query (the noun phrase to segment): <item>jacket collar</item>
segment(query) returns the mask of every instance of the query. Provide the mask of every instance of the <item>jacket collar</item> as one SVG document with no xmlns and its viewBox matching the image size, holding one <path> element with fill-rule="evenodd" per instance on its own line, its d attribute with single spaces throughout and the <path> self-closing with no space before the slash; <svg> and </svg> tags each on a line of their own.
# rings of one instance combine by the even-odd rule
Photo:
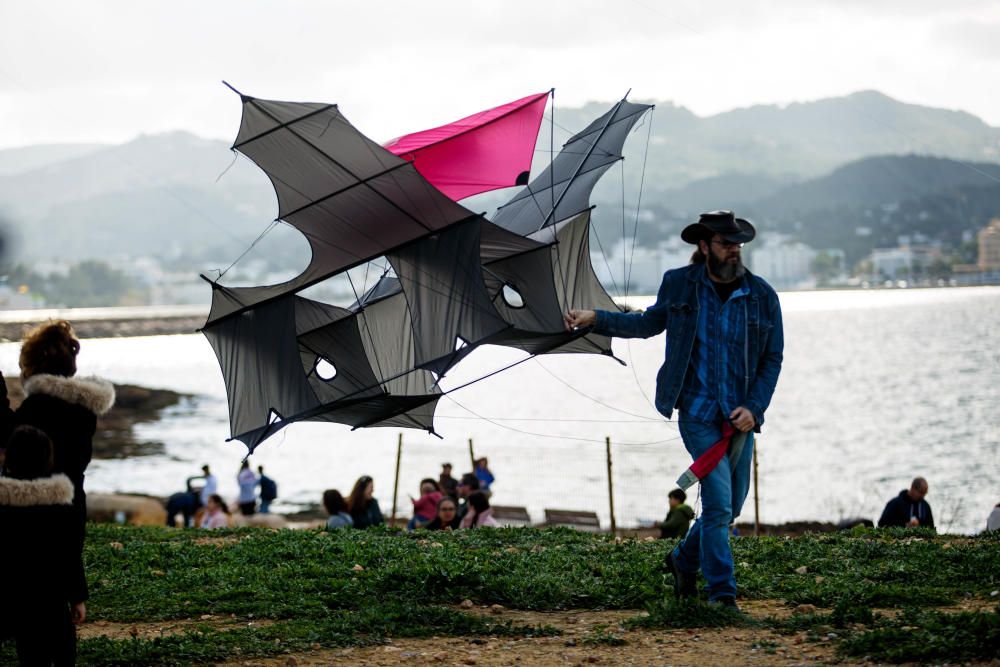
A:
<svg viewBox="0 0 1000 667">
<path fill-rule="evenodd" d="M 72 505 L 74 490 L 73 484 L 65 474 L 57 474 L 49 477 L 27 480 L 22 480 L 6 477 L 0 477 L 0 506 L 17 507 L 49 506 L 56 505 Z"/>
<path fill-rule="evenodd" d="M 69 377 L 47 374 L 36 374 L 24 381 L 23 386 L 26 397 L 36 394 L 48 395 L 73 404 L 81 405 L 97 415 L 103 415 L 113 406 L 115 399 L 114 386 L 108 381 L 95 377 Z"/>
<path fill-rule="evenodd" d="M 686 267 L 686 278 L 692 282 L 697 282 L 701 280 L 703 276 L 707 279 L 707 267 L 703 262 L 696 264 L 691 264 Z M 744 281 L 743 286 L 752 297 L 757 288 L 756 282 L 758 278 L 751 272 L 749 268 L 745 268 Z"/>
</svg>

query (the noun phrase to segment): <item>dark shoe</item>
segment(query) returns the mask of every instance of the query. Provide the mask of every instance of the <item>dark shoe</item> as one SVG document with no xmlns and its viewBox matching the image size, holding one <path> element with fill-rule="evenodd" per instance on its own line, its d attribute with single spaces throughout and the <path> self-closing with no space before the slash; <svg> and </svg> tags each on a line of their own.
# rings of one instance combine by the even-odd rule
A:
<svg viewBox="0 0 1000 667">
<path fill-rule="evenodd" d="M 666 564 L 668 571 L 673 575 L 675 597 L 679 598 L 693 598 L 697 596 L 696 575 L 682 571 L 677 564 L 673 556 L 673 551 L 669 551 L 665 559 Z"/>
<path fill-rule="evenodd" d="M 714 604 L 739 612 L 740 610 L 736 602 L 735 597 L 731 596 L 723 596 L 710 601 L 710 604 Z"/>
</svg>

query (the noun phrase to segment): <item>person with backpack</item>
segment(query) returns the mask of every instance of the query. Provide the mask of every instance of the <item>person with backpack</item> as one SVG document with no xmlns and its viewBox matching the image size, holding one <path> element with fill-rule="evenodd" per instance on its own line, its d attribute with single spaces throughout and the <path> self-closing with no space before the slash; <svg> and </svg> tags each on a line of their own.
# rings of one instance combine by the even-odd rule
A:
<svg viewBox="0 0 1000 667">
<path fill-rule="evenodd" d="M 273 479 L 265 475 L 263 470 L 263 466 L 259 466 L 258 471 L 259 475 L 258 480 L 258 484 L 260 488 L 260 499 L 259 512 L 265 514 L 270 512 L 269 508 L 271 503 L 277 498 L 277 484 Z"/>
</svg>

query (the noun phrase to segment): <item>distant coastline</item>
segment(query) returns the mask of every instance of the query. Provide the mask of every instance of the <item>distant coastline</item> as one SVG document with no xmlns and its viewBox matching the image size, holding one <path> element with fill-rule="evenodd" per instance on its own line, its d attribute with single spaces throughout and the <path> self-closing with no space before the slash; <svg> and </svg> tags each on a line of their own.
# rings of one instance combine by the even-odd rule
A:
<svg viewBox="0 0 1000 667">
<path fill-rule="evenodd" d="M 205 323 L 210 309 L 205 305 L 159 305 L 91 308 L 66 308 L 15 310 L 0 310 L 0 342 L 19 342 L 25 333 L 39 323 L 51 319 L 65 319 L 71 322 L 79 337 L 85 339 L 190 334 L 197 333 Z M 783 294 L 797 294 L 861 291 L 912 292 L 943 289 L 982 288 L 990 285 L 916 285 L 904 288 L 875 285 L 869 287 L 849 286 L 836 286 L 797 290 L 778 290 Z M 616 302 L 631 308 L 642 308 L 655 301 L 655 294 L 614 297 Z"/>
<path fill-rule="evenodd" d="M 72 323 L 78 335 L 83 339 L 185 334 L 196 333 L 204 323 L 209 312 L 206 305 L 177 305 L 173 306 L 153 306 L 26 310 L 0 311 L 0 342 L 20 341 L 24 333 L 38 323 L 51 319 L 67 319 Z"/>
</svg>

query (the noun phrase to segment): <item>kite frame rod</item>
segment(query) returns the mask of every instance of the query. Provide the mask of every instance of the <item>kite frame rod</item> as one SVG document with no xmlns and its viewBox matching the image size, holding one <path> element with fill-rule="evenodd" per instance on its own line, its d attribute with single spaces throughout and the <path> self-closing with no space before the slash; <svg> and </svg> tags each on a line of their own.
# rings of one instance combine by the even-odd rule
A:
<svg viewBox="0 0 1000 667">
<path fill-rule="evenodd" d="M 342 402 L 346 405 L 352 405 L 383 396 L 392 396 L 391 392 L 381 390 L 379 394 L 354 398 L 360 393 L 380 388 L 384 384 L 418 371 L 429 372 L 422 368 L 413 368 L 384 379 L 377 383 L 354 391 L 334 400 L 308 409 L 289 417 L 282 417 L 280 421 L 271 423 L 285 426 L 325 412 L 333 405 Z M 468 382 L 447 391 L 425 395 L 428 403 L 433 398 L 439 398 L 459 389 L 466 387 L 537 356 L 543 354 L 588 335 L 591 331 L 582 329 L 573 332 L 568 340 L 549 346 L 540 352 L 528 353 L 529 356 L 510 365 Z M 242 436 L 257 429 L 252 430 L 236 435 L 232 435 L 227 441 L 237 440 Z M 490 343 L 479 341 L 476 346 Z M 414 407 L 418 407 L 425 403 L 420 403 Z M 406 410 L 393 415 L 400 414 Z"/>
<path fill-rule="evenodd" d="M 338 108 L 336 104 L 327 104 L 321 108 L 301 116 L 280 124 L 261 133 L 238 143 L 234 143 L 230 150 L 239 150 L 239 148 L 259 139 L 282 129 L 288 128 L 291 124 L 296 123 L 329 110 Z M 245 102 L 253 102 L 256 100 L 251 97 L 241 96 Z M 272 120 L 278 121 L 272 115 Z M 256 105 L 259 110 L 259 105 Z"/>
<path fill-rule="evenodd" d="M 625 101 L 625 97 L 616 104 L 616 105 L 609 115 L 609 119 L 602 128 L 597 138 L 589 147 L 584 157 L 580 162 L 572 175 L 568 180 L 571 183 L 577 176 L 582 168 L 593 152 L 596 146 L 612 122 L 617 112 Z M 555 215 L 556 210 L 569 189 L 568 185 L 562 192 L 556 200 L 549 213 L 543 221 L 542 225 L 536 231 L 543 229 Z M 622 159 L 620 156 L 615 161 Z M 554 168 L 552 173 L 554 174 Z"/>
<path fill-rule="evenodd" d="M 530 105 L 535 103 L 543 96 L 547 97 L 554 94 L 554 88 L 544 93 L 538 93 L 531 96 L 531 100 L 494 118 L 487 122 L 476 126 L 470 127 L 446 138 L 435 141 L 425 145 L 417 149 L 400 154 L 392 153 L 401 157 L 404 155 L 412 155 L 431 146 L 435 146 L 447 142 L 474 131 L 493 124 L 521 110 Z M 430 129 L 438 129 L 441 127 L 445 127 L 449 124 Z M 420 130 L 418 132 L 408 134 L 421 134 Z M 403 135 L 397 138 L 402 138 L 409 135 Z M 536 130 L 536 142 L 538 132 Z M 409 163 L 414 160 L 408 160 Z"/>
<path fill-rule="evenodd" d="M 412 243 L 418 242 L 435 235 L 451 227 L 482 216 L 474 213 L 465 218 L 443 228 L 429 231 L 425 234 L 406 241 L 396 246 L 381 251 L 368 257 L 360 258 L 357 262 L 340 268 L 335 271 L 323 274 L 306 282 L 292 290 L 268 297 L 252 304 L 243 306 L 206 324 L 203 329 L 262 305 L 300 292 L 329 278 L 348 271 L 376 258 L 395 252 Z M 212 285 L 214 289 L 222 289 L 232 293 L 234 289 L 259 289 L 255 287 L 246 288 L 242 287 L 231 288 L 217 283 L 203 274 L 199 274 L 201 278 Z M 280 285 L 261 286 L 263 287 L 279 287 Z M 295 278 L 285 283 L 292 283 Z"/>
<path fill-rule="evenodd" d="M 301 141 L 307 146 L 315 151 L 348 174 L 359 182 L 357 185 L 363 185 L 372 191 L 375 195 L 388 203 L 430 233 L 432 230 L 420 220 L 391 199 L 373 187 L 333 157 L 300 134 L 291 125 L 292 122 L 298 122 L 303 119 L 299 118 L 292 121 L 286 126 L 287 131 Z M 280 122 L 280 120 L 267 110 L 261 106 L 255 98 L 250 98 L 248 103 L 253 105 L 260 111 L 276 122 Z M 394 158 L 402 159 L 383 148 L 383 151 Z M 361 136 L 367 138 L 365 135 L 351 125 L 352 128 Z M 434 187 L 421 176 L 427 186 Z M 412 166 L 412 163 L 403 160 L 404 164 L 408 164 Z M 390 170 L 385 170 L 379 174 L 380 176 Z M 284 219 L 285 215 L 278 218 Z M 335 109 L 337 105 L 332 105 Z M 301 207 L 300 211 L 306 207 Z"/>
<path fill-rule="evenodd" d="M 379 178 L 385 175 L 412 164 L 409 162 L 404 162 L 390 168 L 342 188 L 329 194 L 323 196 L 311 202 L 281 216 L 274 220 L 283 220 L 287 221 L 288 218 L 306 209 L 323 202 L 347 191 L 359 185 L 365 184 L 369 181 Z"/>
</svg>

